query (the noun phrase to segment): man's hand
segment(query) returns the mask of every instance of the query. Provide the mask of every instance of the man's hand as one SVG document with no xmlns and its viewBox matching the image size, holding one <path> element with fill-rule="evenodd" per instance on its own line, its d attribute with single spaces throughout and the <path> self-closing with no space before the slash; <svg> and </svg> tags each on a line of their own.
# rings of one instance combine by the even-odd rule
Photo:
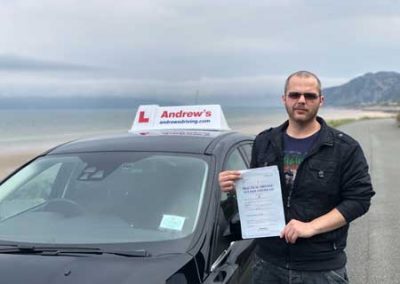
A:
<svg viewBox="0 0 400 284">
<path fill-rule="evenodd" d="M 342 214 L 335 208 L 329 212 L 315 219 L 310 222 L 303 222 L 293 219 L 285 226 L 280 235 L 281 238 L 285 238 L 286 242 L 294 244 L 298 238 L 309 238 L 315 235 L 331 231 L 346 225 L 346 221 Z"/>
<path fill-rule="evenodd" d="M 230 192 L 228 191 L 234 190 L 234 182 L 240 178 L 240 174 L 239 171 L 224 171 L 219 173 L 219 185 L 221 189 L 221 191 L 226 192 Z"/>
<path fill-rule="evenodd" d="M 314 227 L 312 223 L 308 222 L 303 222 L 296 220 L 293 219 L 285 226 L 280 235 L 281 238 L 285 238 L 286 242 L 289 243 L 294 244 L 300 236 L 301 239 L 302 238 L 309 238 L 317 234 L 317 230 Z"/>
</svg>

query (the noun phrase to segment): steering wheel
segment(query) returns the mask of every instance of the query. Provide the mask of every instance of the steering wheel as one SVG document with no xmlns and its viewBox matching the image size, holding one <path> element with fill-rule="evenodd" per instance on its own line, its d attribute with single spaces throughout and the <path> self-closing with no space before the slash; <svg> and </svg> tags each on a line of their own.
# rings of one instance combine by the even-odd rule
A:
<svg viewBox="0 0 400 284">
<path fill-rule="evenodd" d="M 81 205 L 74 201 L 69 199 L 59 198 L 55 198 L 57 199 L 51 199 L 49 200 L 43 205 L 42 210 L 47 211 L 59 213 L 65 216 L 66 217 L 74 217 L 80 215 L 82 215 L 85 211 L 85 210 Z"/>
</svg>

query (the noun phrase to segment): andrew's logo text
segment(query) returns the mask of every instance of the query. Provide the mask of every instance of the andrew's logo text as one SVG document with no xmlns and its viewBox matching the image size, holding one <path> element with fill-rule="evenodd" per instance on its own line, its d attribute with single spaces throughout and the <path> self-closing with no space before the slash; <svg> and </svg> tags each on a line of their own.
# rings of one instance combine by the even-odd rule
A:
<svg viewBox="0 0 400 284">
<path fill-rule="evenodd" d="M 179 110 L 181 111 L 173 112 L 163 111 L 161 115 L 161 118 L 188 118 L 195 117 L 193 118 L 200 117 L 211 117 L 213 112 L 205 110 L 201 111 L 187 111 Z"/>
</svg>

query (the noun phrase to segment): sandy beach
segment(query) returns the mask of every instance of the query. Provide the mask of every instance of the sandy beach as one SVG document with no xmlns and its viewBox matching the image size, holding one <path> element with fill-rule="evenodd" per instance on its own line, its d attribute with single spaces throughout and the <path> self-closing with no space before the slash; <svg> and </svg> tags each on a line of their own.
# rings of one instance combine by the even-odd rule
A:
<svg viewBox="0 0 400 284">
<path fill-rule="evenodd" d="M 75 139 L 90 136 L 88 134 L 71 135 L 62 140 L 58 139 L 53 141 L 48 141 L 41 143 L 37 141 L 25 142 L 24 147 L 17 148 L 11 143 L 2 143 L 0 153 L 0 179 L 5 177 L 17 168 L 41 153 L 59 144 Z M 263 116 L 256 115 L 257 117 L 251 115 L 230 121 L 228 119 L 228 123 L 233 130 L 247 134 L 254 135 L 267 128 L 279 125 L 281 123 L 286 119 L 286 115 L 282 110 L 282 113 L 277 115 L 272 116 L 267 113 Z M 349 109 L 344 109 L 322 108 L 320 114 L 324 119 L 329 120 L 343 119 L 347 118 L 358 119 L 365 117 L 376 118 L 384 118 L 393 117 L 395 114 L 379 111 L 368 111 Z M 105 130 L 104 133 L 109 133 L 111 130 Z M 101 135 L 101 132 L 96 133 Z"/>
<path fill-rule="evenodd" d="M 267 128 L 276 126 L 282 123 L 286 118 L 286 113 L 282 112 L 281 116 L 277 116 L 272 118 L 266 114 L 265 117 L 247 117 L 238 121 L 234 124 L 230 124 L 233 130 L 252 135 L 254 135 L 262 131 Z M 326 120 L 354 119 L 371 118 L 389 118 L 394 117 L 394 114 L 392 113 L 381 111 L 367 111 L 359 109 L 348 109 L 326 108 L 321 108 L 319 114 L 322 117 Z"/>
<path fill-rule="evenodd" d="M 32 151 L 26 151 L 19 153 L 4 153 L 4 152 L 0 154 L 0 178 L 3 178 L 16 169 L 31 159 L 37 156 L 40 152 L 33 149 Z"/>
</svg>

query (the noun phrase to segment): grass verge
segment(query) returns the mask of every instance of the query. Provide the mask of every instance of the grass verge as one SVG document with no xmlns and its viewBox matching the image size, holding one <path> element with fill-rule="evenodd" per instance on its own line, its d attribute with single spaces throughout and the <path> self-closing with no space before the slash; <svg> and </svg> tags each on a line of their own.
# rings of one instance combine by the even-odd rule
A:
<svg viewBox="0 0 400 284">
<path fill-rule="evenodd" d="M 331 126 L 332 127 L 336 128 L 342 125 L 347 124 L 358 120 L 354 118 L 346 118 L 344 119 L 337 119 L 327 120 L 327 124 Z"/>
<path fill-rule="evenodd" d="M 327 124 L 331 126 L 332 127 L 336 128 L 342 125 L 351 123 L 357 121 L 375 119 L 381 119 L 386 117 L 378 117 L 362 116 L 364 117 L 356 118 L 349 118 L 337 119 L 327 120 Z M 399 127 L 400 127 L 400 112 L 397 116 L 397 119 Z"/>
</svg>

